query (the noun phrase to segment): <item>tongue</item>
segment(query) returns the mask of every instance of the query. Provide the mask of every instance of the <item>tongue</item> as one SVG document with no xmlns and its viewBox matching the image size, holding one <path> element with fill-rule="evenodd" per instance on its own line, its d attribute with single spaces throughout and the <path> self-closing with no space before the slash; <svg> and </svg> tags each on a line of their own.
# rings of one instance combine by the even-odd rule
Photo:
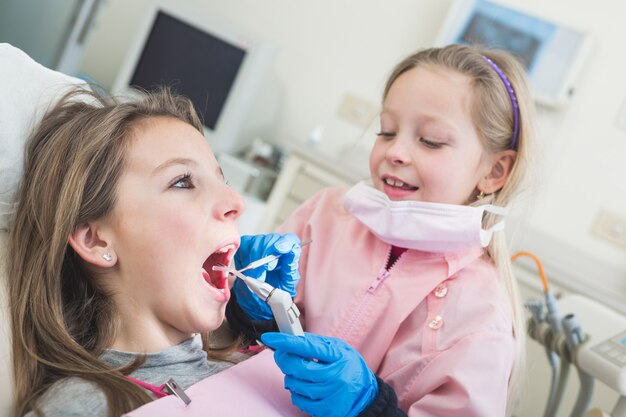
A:
<svg viewBox="0 0 626 417">
<path fill-rule="evenodd" d="M 206 282 L 210 285 L 218 289 L 224 289 L 226 286 L 227 277 L 222 274 L 224 273 L 215 271 L 212 276 L 209 272 L 207 272 L 205 268 L 202 268 L 202 275 Z"/>
<path fill-rule="evenodd" d="M 202 275 L 206 282 L 212 286 L 216 287 L 215 286 L 213 282 L 212 282 L 210 274 L 203 268 L 202 271 Z"/>
</svg>

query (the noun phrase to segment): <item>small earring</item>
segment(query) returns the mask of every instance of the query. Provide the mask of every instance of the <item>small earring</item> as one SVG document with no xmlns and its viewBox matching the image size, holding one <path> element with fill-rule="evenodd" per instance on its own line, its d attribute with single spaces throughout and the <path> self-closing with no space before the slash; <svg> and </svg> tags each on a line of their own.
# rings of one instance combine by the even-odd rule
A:
<svg viewBox="0 0 626 417">
<path fill-rule="evenodd" d="M 102 254 L 102 257 L 105 261 L 110 262 L 113 258 L 111 254 L 109 253 L 106 253 Z"/>
<path fill-rule="evenodd" d="M 480 200 L 484 198 L 485 196 L 485 194 L 481 189 L 478 195 L 477 194 L 476 200 Z"/>
</svg>

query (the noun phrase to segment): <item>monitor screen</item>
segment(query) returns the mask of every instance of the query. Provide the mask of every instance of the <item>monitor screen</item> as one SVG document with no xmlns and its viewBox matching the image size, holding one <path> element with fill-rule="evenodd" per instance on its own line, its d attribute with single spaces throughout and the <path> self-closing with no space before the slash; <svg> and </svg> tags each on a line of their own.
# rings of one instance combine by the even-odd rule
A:
<svg viewBox="0 0 626 417">
<path fill-rule="evenodd" d="M 531 88 L 537 100 L 549 105 L 559 105 L 565 103 L 573 91 L 576 74 L 582 64 L 589 49 L 589 38 L 584 31 L 559 24 L 553 21 L 517 10 L 495 1 L 481 0 L 455 0 L 441 29 L 436 44 L 442 46 L 450 43 L 477 44 L 490 48 L 507 50 L 517 57 L 526 70 Z"/>
<path fill-rule="evenodd" d="M 265 134 L 266 126 L 272 126 L 274 115 L 264 109 L 271 109 L 272 97 L 265 97 L 267 83 L 275 50 L 272 45 L 259 39 L 255 39 L 220 18 L 186 6 L 180 2 L 169 2 L 165 4 L 150 4 L 137 23 L 135 37 L 131 40 L 111 90 L 122 99 L 135 93 L 133 87 L 150 90 L 163 85 L 191 100 L 204 124 L 203 133 L 215 153 L 228 152 L 234 154 L 248 147 L 254 137 Z"/>
<path fill-rule="evenodd" d="M 512 27 L 485 13 L 481 13 L 477 12 L 468 23 L 466 27 L 457 40 L 458 43 L 479 44 L 486 45 L 493 48 L 508 50 L 518 57 L 525 68 L 529 70 L 534 61 L 538 50 L 542 43 L 541 38 L 537 35 Z M 552 30 L 552 25 L 546 24 L 548 30 Z"/>
<path fill-rule="evenodd" d="M 218 119 L 244 59 L 246 50 L 227 42 L 159 10 L 130 81 L 131 86 L 138 86 L 149 90 L 161 85 L 168 85 L 175 91 L 190 98 L 207 128 L 215 129 Z"/>
</svg>

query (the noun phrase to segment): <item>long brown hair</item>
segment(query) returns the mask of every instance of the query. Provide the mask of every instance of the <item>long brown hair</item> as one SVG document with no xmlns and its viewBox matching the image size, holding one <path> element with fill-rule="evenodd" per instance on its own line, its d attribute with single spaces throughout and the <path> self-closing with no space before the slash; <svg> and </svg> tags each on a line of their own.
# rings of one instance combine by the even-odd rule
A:
<svg viewBox="0 0 626 417">
<path fill-rule="evenodd" d="M 49 111 L 27 143 L 23 178 L 17 195 L 18 203 L 8 246 L 9 293 L 12 329 L 16 415 L 21 416 L 31 410 L 42 416 L 37 402 L 51 385 L 65 377 L 78 377 L 97 383 L 107 397 L 109 416 L 116 417 L 151 400 L 147 393 L 123 377 L 141 364 L 141 357 L 134 363 L 120 369 L 112 369 L 97 358 L 112 342 L 115 331 L 113 306 L 108 293 L 98 284 L 89 268 L 67 243 L 68 237 L 79 225 L 105 216 L 114 209 L 118 181 L 124 169 L 126 149 L 139 121 L 153 117 L 171 117 L 186 122 L 202 133 L 202 125 L 190 101 L 170 93 L 165 89 L 152 93 L 143 92 L 130 101 L 121 102 L 78 88 L 67 95 Z M 204 335 L 203 340 L 207 349 L 208 336 Z"/>
<path fill-rule="evenodd" d="M 473 90 L 472 117 L 485 149 L 489 153 L 494 153 L 512 148 L 512 143 L 514 132 L 514 114 L 510 96 L 502 80 L 494 69 L 483 57 L 487 57 L 499 67 L 509 80 L 516 95 L 519 108 L 519 131 L 517 139 L 515 161 L 510 174 L 504 186 L 498 191 L 472 203 L 472 205 L 492 204 L 505 207 L 519 194 L 527 190 L 531 171 L 530 167 L 535 145 L 534 108 L 526 81 L 524 69 L 512 55 L 506 52 L 461 45 L 450 45 L 445 47 L 425 49 L 407 57 L 394 68 L 387 81 L 382 99 L 386 97 L 393 83 L 400 75 L 413 68 L 420 66 L 429 66 L 449 69 L 469 77 Z M 513 316 L 513 330 L 516 342 L 516 361 L 510 376 L 507 415 L 511 414 L 520 394 L 519 385 L 522 379 L 525 360 L 524 356 L 526 336 L 524 318 L 517 282 L 512 271 L 509 251 L 503 233 L 495 233 L 488 247 L 488 251 L 498 269 L 500 277 L 511 301 Z M 485 228 L 492 226 L 499 220 L 498 216 L 489 213 L 484 216 L 483 223 Z"/>
</svg>

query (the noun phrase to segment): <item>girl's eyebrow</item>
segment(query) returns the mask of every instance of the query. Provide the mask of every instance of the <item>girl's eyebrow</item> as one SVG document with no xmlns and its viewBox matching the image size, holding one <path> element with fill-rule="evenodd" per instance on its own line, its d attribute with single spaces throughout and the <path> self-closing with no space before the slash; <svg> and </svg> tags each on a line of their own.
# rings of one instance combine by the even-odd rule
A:
<svg viewBox="0 0 626 417">
<path fill-rule="evenodd" d="M 452 128 L 456 128 L 451 124 L 446 120 L 446 118 L 435 115 L 427 114 L 422 114 L 418 116 L 418 121 L 423 125 L 440 125 Z M 396 114 L 397 113 L 393 108 L 383 107 L 380 113 L 381 117 L 385 116 L 390 117 L 397 117 Z"/>
<path fill-rule="evenodd" d="M 153 175 L 173 165 L 183 165 L 196 167 L 198 165 L 196 161 L 192 159 L 188 158 L 172 158 L 157 166 L 153 171 Z"/>
<path fill-rule="evenodd" d="M 456 134 L 458 131 L 457 127 L 453 124 L 449 123 L 446 119 L 439 117 L 431 115 L 425 114 L 427 115 L 421 115 L 418 119 L 419 124 L 423 127 L 428 128 L 442 128 Z M 394 117 L 394 112 L 390 109 L 383 109 L 380 114 L 381 116 Z"/>
</svg>

